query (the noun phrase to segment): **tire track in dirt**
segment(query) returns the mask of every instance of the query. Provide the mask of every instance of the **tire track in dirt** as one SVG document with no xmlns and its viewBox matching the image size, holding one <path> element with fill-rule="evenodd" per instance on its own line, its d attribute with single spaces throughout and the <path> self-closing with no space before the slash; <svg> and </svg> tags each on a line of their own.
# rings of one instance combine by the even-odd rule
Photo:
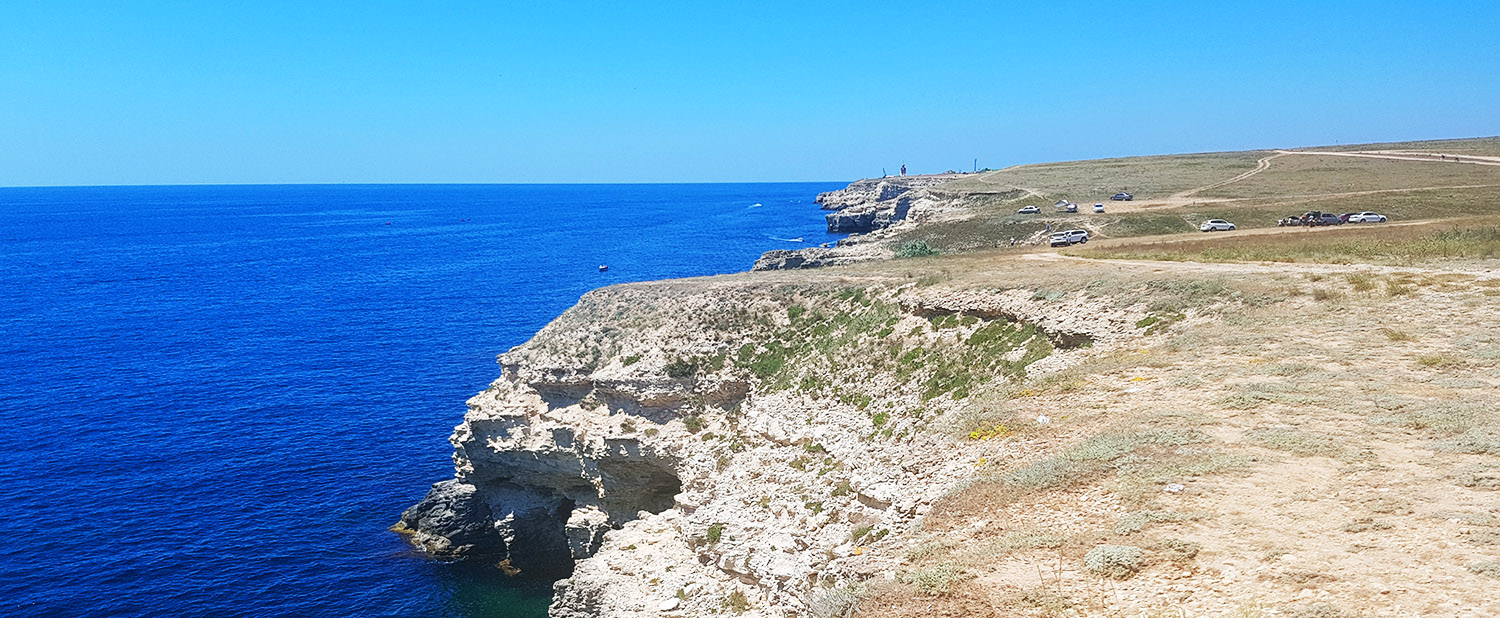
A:
<svg viewBox="0 0 1500 618">
<path fill-rule="evenodd" d="M 1201 192 L 1218 188 L 1244 180 L 1269 169 L 1271 160 L 1285 155 L 1286 151 L 1276 151 L 1276 154 L 1269 155 L 1258 160 L 1255 168 L 1226 180 L 1177 193 L 1167 199 L 1184 199 Z"/>
<path fill-rule="evenodd" d="M 1474 155 L 1460 155 L 1436 152 L 1428 153 L 1403 153 L 1399 154 L 1383 153 L 1379 151 L 1362 151 L 1346 152 L 1277 150 L 1278 155 L 1310 155 L 1333 156 L 1426 162 L 1444 162 L 1491 166 L 1500 166 L 1500 158 Z M 1431 157 L 1439 157 L 1437 160 Z"/>
</svg>

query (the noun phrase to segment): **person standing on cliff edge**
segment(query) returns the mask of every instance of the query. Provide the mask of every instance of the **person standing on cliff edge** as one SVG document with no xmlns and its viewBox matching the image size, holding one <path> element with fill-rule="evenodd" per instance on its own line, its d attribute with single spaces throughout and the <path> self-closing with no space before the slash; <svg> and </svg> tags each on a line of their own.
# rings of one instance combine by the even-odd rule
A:
<svg viewBox="0 0 1500 618">
<path fill-rule="evenodd" d="M 903 176 L 907 176 L 907 171 L 904 162 L 901 166 L 900 171 L 900 175 Z"/>
</svg>

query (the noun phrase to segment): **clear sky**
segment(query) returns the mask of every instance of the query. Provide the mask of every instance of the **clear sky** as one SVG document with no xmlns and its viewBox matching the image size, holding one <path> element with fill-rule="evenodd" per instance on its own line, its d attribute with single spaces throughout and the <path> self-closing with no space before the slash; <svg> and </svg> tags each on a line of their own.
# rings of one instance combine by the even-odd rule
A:
<svg viewBox="0 0 1500 618">
<path fill-rule="evenodd" d="M 844 180 L 894 171 L 903 161 L 915 172 L 1079 158 L 1500 134 L 1500 3 L 1494 0 L 1315 2 L 813 2 L 232 2 L 88 2 L 5 0 L 0 3 L 0 185 L 334 182 L 638 182 Z"/>
</svg>

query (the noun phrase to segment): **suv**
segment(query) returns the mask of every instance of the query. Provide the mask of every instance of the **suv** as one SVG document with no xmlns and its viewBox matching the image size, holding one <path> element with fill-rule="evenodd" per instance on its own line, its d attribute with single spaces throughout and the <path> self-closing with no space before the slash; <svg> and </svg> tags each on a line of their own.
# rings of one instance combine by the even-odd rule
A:
<svg viewBox="0 0 1500 618">
<path fill-rule="evenodd" d="M 1202 223 L 1199 227 L 1200 231 L 1208 232 L 1215 231 L 1231 231 L 1237 229 L 1233 223 L 1220 219 L 1210 219 Z"/>
<path fill-rule="evenodd" d="M 1117 201 L 1130 201 L 1134 198 L 1130 193 L 1124 192 L 1119 192 L 1109 199 Z"/>
<path fill-rule="evenodd" d="M 1088 241 L 1089 235 L 1087 231 L 1083 230 L 1068 230 L 1051 234 L 1050 239 L 1050 246 L 1069 246 L 1075 244 L 1082 244 Z"/>
<path fill-rule="evenodd" d="M 1316 224 L 1319 225 L 1340 225 L 1344 223 L 1344 220 L 1340 218 L 1340 216 L 1334 213 L 1323 212 L 1319 215 Z"/>
</svg>

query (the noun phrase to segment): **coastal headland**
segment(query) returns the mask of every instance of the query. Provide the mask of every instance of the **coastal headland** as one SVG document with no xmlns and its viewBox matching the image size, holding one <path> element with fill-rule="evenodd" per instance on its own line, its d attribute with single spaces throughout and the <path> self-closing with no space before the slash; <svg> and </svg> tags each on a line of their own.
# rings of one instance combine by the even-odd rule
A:
<svg viewBox="0 0 1500 618">
<path fill-rule="evenodd" d="M 1500 138 L 1050 162 L 979 173 L 868 179 L 819 197 L 831 230 L 854 234 L 836 246 L 767 253 L 750 273 L 612 286 L 589 293 L 526 343 L 500 355 L 501 376 L 473 398 L 452 436 L 455 469 L 395 526 L 435 557 L 480 559 L 558 578 L 552 616 L 632 616 L 1389 615 L 1492 615 L 1500 567 L 1500 238 Z M 1278 226 L 1278 221 L 1312 212 L 1383 214 L 1386 223 Z M 1052 248 L 1051 231 L 1087 230 L 1088 243 Z M 1234 222 L 1234 232 L 1199 232 L 1209 219 Z"/>
</svg>

